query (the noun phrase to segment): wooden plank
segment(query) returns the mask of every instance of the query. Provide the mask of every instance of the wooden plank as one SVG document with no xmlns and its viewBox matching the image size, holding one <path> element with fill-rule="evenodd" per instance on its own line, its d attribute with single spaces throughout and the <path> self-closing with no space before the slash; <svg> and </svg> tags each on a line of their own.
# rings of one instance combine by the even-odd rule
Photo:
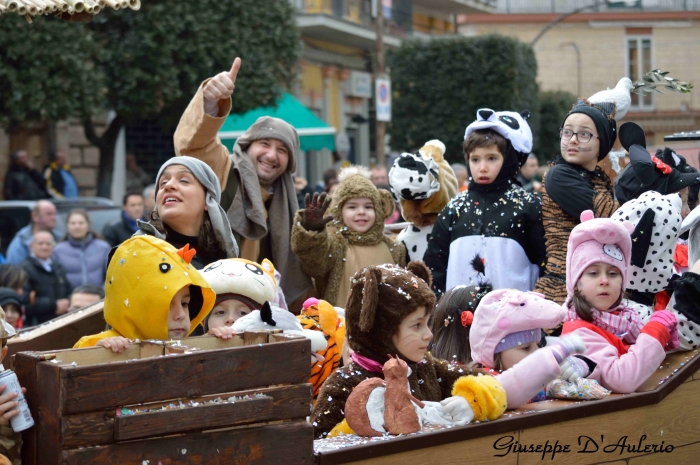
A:
<svg viewBox="0 0 700 465">
<path fill-rule="evenodd" d="M 269 341 L 269 332 L 266 330 L 252 330 L 244 332 L 244 345 L 248 346 L 250 345 L 267 344 Z"/>
<path fill-rule="evenodd" d="M 256 423 L 273 419 L 272 414 L 272 398 L 265 396 L 256 398 L 242 400 L 231 403 L 211 404 L 142 413 L 118 417 L 115 420 L 115 440 L 119 441 L 144 438 L 218 428 L 244 424 Z"/>
<path fill-rule="evenodd" d="M 230 339 L 222 339 L 212 336 L 204 336 L 188 338 L 179 341 L 181 345 L 191 349 L 208 350 L 213 350 L 234 347 L 240 347 L 244 346 L 243 334 L 236 334 Z"/>
<path fill-rule="evenodd" d="M 38 428 L 37 451 L 37 464 L 56 465 L 60 463 L 60 449 L 58 432 L 59 422 L 58 406 L 60 405 L 61 389 L 59 375 L 60 368 L 56 365 L 49 362 L 42 362 L 37 364 L 37 383 L 38 407 L 38 424 L 34 427 Z"/>
<path fill-rule="evenodd" d="M 114 442 L 115 426 L 115 409 L 110 411 L 83 413 L 84 414 L 62 416 L 60 422 L 61 429 L 52 434 L 60 435 L 60 443 L 63 448 L 90 445 L 108 444 Z"/>
<path fill-rule="evenodd" d="M 549 443 L 550 445 L 558 441 L 560 445 L 569 445 L 572 452 L 556 454 L 555 461 L 562 464 L 580 463 L 583 456 L 586 463 L 593 463 L 627 458 L 640 454 L 614 446 L 623 444 L 637 446 L 640 440 L 645 436 L 642 447 L 647 444 L 671 444 L 677 447 L 696 442 L 698 438 L 698 426 L 700 422 L 700 383 L 683 383 L 661 402 L 654 405 L 615 412 L 600 416 L 569 421 L 521 431 L 520 444 L 525 446 Z M 522 465 L 542 463 L 541 454 L 520 453 L 518 463 Z M 599 448 L 595 453 L 577 453 L 587 446 L 589 451 L 595 450 L 594 444 L 583 436 L 589 437 Z M 664 453 L 665 458 L 672 457 Z"/>
<path fill-rule="evenodd" d="M 72 312 L 53 319 L 42 325 L 20 332 L 17 337 L 8 340 L 8 357 L 23 351 L 49 351 L 63 349 L 70 349 L 83 336 L 102 332 L 105 327 L 105 321 L 103 315 L 103 302 L 99 302 L 89 307 Z"/>
<path fill-rule="evenodd" d="M 474 465 L 516 465 L 518 457 L 517 453 L 510 453 L 502 457 L 494 457 L 502 452 L 494 451 L 494 444 L 504 435 L 495 435 L 472 440 L 456 442 L 449 444 L 393 454 L 350 463 L 358 465 L 396 465 L 419 464 L 461 465 L 465 464 Z M 317 457 L 317 464 L 321 465 L 343 463 L 345 462 L 329 460 L 322 455 Z M 519 432 L 513 432 L 509 434 L 517 440 Z"/>
<path fill-rule="evenodd" d="M 38 360 L 38 354 L 29 352 L 19 354 L 15 355 L 14 359 L 18 361 L 15 371 L 21 386 L 27 389 L 26 399 L 31 413 L 35 421 L 35 426 L 23 432 L 22 435 L 24 447 L 22 449 L 22 463 L 29 465 L 36 465 L 37 432 L 38 408 L 38 396 L 36 367 Z"/>
<path fill-rule="evenodd" d="M 650 454 L 638 457 L 631 458 L 628 462 L 628 465 L 656 465 L 660 463 L 672 463 L 676 465 L 693 464 L 697 464 L 700 456 L 700 441 L 692 444 L 674 448 L 673 452 L 660 454 Z"/>
<path fill-rule="evenodd" d="M 198 352 L 175 356 L 89 366 L 60 366 L 64 393 L 58 412 L 69 414 L 105 410 L 131 404 L 161 401 L 176 398 L 184 398 L 264 387 L 276 384 L 297 384 L 306 382 L 309 375 L 310 340 L 301 340 L 275 344 Z"/>
<path fill-rule="evenodd" d="M 141 465 L 145 462 L 166 465 L 188 463 L 201 465 L 244 464 L 296 465 L 297 464 L 313 464 L 312 444 L 313 440 L 313 428 L 309 423 L 300 421 L 252 428 L 245 428 L 180 436 L 173 436 L 94 447 L 67 450 L 62 452 L 62 465 L 73 465 L 117 463 L 121 465 Z"/>
<path fill-rule="evenodd" d="M 94 412 L 63 416 L 61 423 L 61 434 L 63 447 L 70 447 L 111 444 L 115 441 L 115 409 L 104 412 Z M 280 386 L 260 389 L 219 394 L 191 399 L 197 402 L 203 402 L 217 397 L 226 398 L 233 396 L 242 397 L 248 395 L 262 394 L 272 398 L 271 417 L 276 420 L 303 420 L 310 414 L 311 406 L 311 384 L 301 384 L 299 385 Z M 149 408 L 149 404 L 137 406 L 141 408 Z M 164 403 L 152 404 L 158 406 Z"/>
</svg>

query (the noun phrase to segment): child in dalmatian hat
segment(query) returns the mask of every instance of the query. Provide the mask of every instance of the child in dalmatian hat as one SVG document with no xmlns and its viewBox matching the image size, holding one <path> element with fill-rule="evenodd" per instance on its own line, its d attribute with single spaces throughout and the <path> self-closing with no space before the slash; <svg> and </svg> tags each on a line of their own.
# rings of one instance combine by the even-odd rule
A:
<svg viewBox="0 0 700 465">
<path fill-rule="evenodd" d="M 512 288 L 527 292 L 533 289 L 546 260 L 541 204 L 539 197 L 525 191 L 514 178 L 532 149 L 532 134 L 526 119 L 530 113 L 520 114 L 508 111 L 497 112 L 490 109 L 479 109 L 477 119 L 466 128 L 464 151 L 470 177 L 468 190 L 454 197 L 440 213 L 431 233 L 424 259 L 433 276 L 433 290 L 439 298 L 445 291 L 458 285 L 477 286 L 489 284 L 495 289 Z"/>
</svg>

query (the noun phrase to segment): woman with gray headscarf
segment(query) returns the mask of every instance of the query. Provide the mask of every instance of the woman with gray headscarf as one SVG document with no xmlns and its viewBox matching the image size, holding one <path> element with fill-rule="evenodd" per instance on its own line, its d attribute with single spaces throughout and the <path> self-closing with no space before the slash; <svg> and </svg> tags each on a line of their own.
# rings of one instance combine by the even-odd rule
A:
<svg viewBox="0 0 700 465">
<path fill-rule="evenodd" d="M 184 156 L 170 159 L 162 165 L 156 178 L 155 209 L 151 214 L 149 222 L 138 222 L 140 230 L 135 234 L 150 234 L 165 240 L 177 248 L 183 247 L 187 244 L 198 251 L 191 262 L 198 270 L 220 259 L 238 256 L 238 247 L 231 230 L 231 226 L 225 213 L 219 204 L 221 197 L 220 184 L 215 174 L 207 164 L 195 158 Z"/>
</svg>

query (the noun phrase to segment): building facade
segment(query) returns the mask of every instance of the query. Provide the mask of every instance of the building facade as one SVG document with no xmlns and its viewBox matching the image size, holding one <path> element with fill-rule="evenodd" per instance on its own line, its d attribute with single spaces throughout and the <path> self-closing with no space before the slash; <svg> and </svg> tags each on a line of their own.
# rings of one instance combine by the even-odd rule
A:
<svg viewBox="0 0 700 465">
<path fill-rule="evenodd" d="M 696 58 L 700 50 L 700 0 L 640 0 L 629 2 L 605 2 L 565 0 L 551 1 L 497 0 L 497 13 L 488 15 L 464 15 L 459 18 L 459 32 L 464 35 L 501 34 L 517 38 L 529 44 L 547 27 L 551 27 L 533 44 L 538 64 L 538 82 L 542 90 L 563 90 L 582 97 L 588 97 L 601 90 L 614 87 L 619 79 L 626 76 L 636 81 L 649 71 L 658 68 L 670 72 L 670 76 L 696 85 L 700 85 L 700 62 Z M 622 122 L 635 121 L 646 131 L 648 148 L 664 147 L 663 137 L 676 132 L 700 130 L 700 95 L 697 88 L 688 94 L 671 93 L 642 96 L 632 93 L 632 106 Z M 697 168 L 700 143 L 672 143 L 673 148 L 686 157 Z"/>
</svg>

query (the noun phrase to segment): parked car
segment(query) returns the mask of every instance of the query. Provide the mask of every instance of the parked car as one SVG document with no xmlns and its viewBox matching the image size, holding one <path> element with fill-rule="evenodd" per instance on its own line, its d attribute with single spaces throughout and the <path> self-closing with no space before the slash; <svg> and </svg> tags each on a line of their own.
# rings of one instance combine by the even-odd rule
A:
<svg viewBox="0 0 700 465">
<path fill-rule="evenodd" d="M 54 199 L 50 200 L 57 207 L 57 229 L 64 231 L 68 213 L 73 209 L 78 208 L 86 209 L 90 218 L 91 229 L 100 234 L 105 225 L 120 218 L 122 209 L 109 199 L 100 197 L 79 197 L 68 199 Z M 37 201 L 0 201 L 0 250 L 4 255 L 10 242 L 19 229 L 29 224 L 31 217 L 31 212 Z"/>
</svg>

